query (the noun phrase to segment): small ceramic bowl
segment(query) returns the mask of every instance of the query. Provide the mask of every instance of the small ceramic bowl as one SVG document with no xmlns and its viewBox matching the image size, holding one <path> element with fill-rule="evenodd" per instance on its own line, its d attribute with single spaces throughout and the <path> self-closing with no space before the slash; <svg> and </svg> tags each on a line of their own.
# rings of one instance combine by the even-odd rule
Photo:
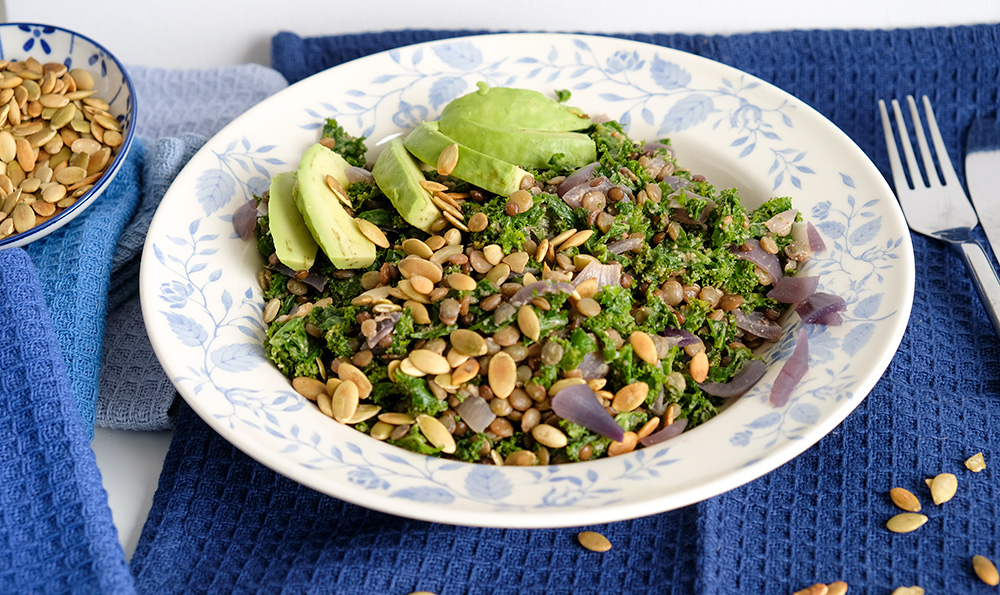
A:
<svg viewBox="0 0 1000 595">
<path fill-rule="evenodd" d="M 136 117 L 133 85 L 122 63 L 99 43 L 81 34 L 56 26 L 28 23 L 0 23 L 0 64 L 7 62 L 24 62 L 32 58 L 43 64 L 62 64 L 68 71 L 85 70 L 93 80 L 94 97 L 102 99 L 110 105 L 108 111 L 121 129 L 121 139 L 99 179 L 93 180 L 91 187 L 73 202 L 47 217 L 36 214 L 37 224 L 29 229 L 0 238 L 0 249 L 22 246 L 50 234 L 68 223 L 91 205 L 108 187 L 126 158 L 133 140 Z M 0 107 L 0 130 L 12 131 L 13 127 L 8 111 L 4 113 L 4 107 L 25 93 L 20 92 Z M 36 183 L 30 182 L 28 186 L 34 199 L 42 201 L 41 190 L 32 188 Z M 2 161 L 4 155 L 0 152 L 0 173 L 9 174 L 10 163 Z M 36 161 L 40 150 L 42 159 L 48 154 L 44 145 L 35 148 Z M 2 218 L 13 217 L 4 204 L 0 201 L 0 208 L 5 214 Z M 51 108 L 39 117 L 44 120 L 47 114 L 51 120 L 53 112 Z M 28 103 L 35 100 L 26 100 L 20 112 L 28 112 Z M 81 110 L 85 105 L 80 99 L 74 101 Z M 85 125 L 80 124 L 84 137 L 88 136 Z M 33 89 L 28 86 L 34 97 L 39 79 Z M 0 196 L 4 195 L 4 189 L 0 187 Z M 40 161 L 34 168 L 43 167 Z"/>
</svg>

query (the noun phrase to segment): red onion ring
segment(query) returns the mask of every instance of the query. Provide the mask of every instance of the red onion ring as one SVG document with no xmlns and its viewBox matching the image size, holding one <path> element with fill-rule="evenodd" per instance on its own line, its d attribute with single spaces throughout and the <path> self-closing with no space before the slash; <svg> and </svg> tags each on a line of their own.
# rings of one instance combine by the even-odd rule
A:
<svg viewBox="0 0 1000 595">
<path fill-rule="evenodd" d="M 234 229 L 238 235 L 243 240 L 249 240 L 253 237 L 256 226 L 258 214 L 257 208 L 253 200 L 245 201 L 234 213 L 232 221 Z"/>
<path fill-rule="evenodd" d="M 820 324 L 830 326 L 838 326 L 843 322 L 839 312 L 846 311 L 846 302 L 839 296 L 823 292 L 815 292 L 806 299 L 795 306 L 796 311 L 805 323 L 812 324 Z"/>
<path fill-rule="evenodd" d="M 735 320 L 738 328 L 769 341 L 775 342 L 781 338 L 781 326 L 775 322 L 767 318 L 762 312 L 756 311 L 747 314 L 737 308 L 734 312 Z"/>
<path fill-rule="evenodd" d="M 619 255 L 631 250 L 642 247 L 645 243 L 645 238 L 625 238 L 627 239 L 619 240 L 607 244 L 607 248 L 609 252 Z"/>
<path fill-rule="evenodd" d="M 689 421 L 685 418 L 675 420 L 672 424 L 640 440 L 640 442 L 643 446 L 648 447 L 665 441 L 680 435 L 686 428 Z"/>
<path fill-rule="evenodd" d="M 782 407 L 787 403 L 795 387 L 801 380 L 808 368 L 808 335 L 804 328 L 799 331 L 796 346 L 792 354 L 782 367 L 773 384 L 769 400 L 773 407 Z"/>
<path fill-rule="evenodd" d="M 602 405 L 593 390 L 587 384 L 578 384 L 560 390 L 551 400 L 552 410 L 560 417 L 613 440 L 620 443 L 624 437 L 624 431 Z"/>
<path fill-rule="evenodd" d="M 713 396 L 724 398 L 731 398 L 740 396 L 756 384 L 766 371 L 766 364 L 760 360 L 748 360 L 739 370 L 730 381 L 725 383 L 709 382 L 697 383 L 701 390 Z"/>
<path fill-rule="evenodd" d="M 572 288 L 574 289 L 584 282 L 592 278 L 596 279 L 598 290 L 609 285 L 620 286 L 622 268 L 620 263 L 604 264 L 592 259 L 576 276 L 572 282 Z"/>
<path fill-rule="evenodd" d="M 733 249 L 734 253 L 737 257 L 754 263 L 767 273 L 771 277 L 772 283 L 784 276 L 781 266 L 776 255 L 765 251 L 760 245 L 758 240 L 754 239 L 747 242 L 754 248 L 749 251 L 744 251 L 737 247 Z"/>
<path fill-rule="evenodd" d="M 487 402 L 479 396 L 473 395 L 467 397 L 455 409 L 461 418 L 472 431 L 476 433 L 484 432 L 488 427 L 497 417 L 491 410 Z"/>
<path fill-rule="evenodd" d="M 815 293 L 818 286 L 819 277 L 813 276 L 783 276 L 776 281 L 772 289 L 766 294 L 768 298 L 776 300 L 780 302 L 789 304 L 801 302 L 805 300 Z"/>
</svg>

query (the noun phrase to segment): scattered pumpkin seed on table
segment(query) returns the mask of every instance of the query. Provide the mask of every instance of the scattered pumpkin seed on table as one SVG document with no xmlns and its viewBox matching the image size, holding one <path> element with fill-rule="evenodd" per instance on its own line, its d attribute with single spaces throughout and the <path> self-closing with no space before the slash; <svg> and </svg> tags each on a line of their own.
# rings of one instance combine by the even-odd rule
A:
<svg viewBox="0 0 1000 595">
<path fill-rule="evenodd" d="M 605 536 L 600 533 L 592 531 L 582 531 L 577 536 L 578 542 L 585 548 L 591 551 L 598 552 L 605 552 L 612 549 L 612 544 Z"/>
</svg>

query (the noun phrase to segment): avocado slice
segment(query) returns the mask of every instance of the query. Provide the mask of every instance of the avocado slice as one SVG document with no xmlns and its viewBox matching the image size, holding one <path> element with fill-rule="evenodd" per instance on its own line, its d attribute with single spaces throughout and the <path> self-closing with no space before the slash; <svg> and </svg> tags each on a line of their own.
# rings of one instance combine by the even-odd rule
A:
<svg viewBox="0 0 1000 595">
<path fill-rule="evenodd" d="M 426 179 L 418 163 L 406 149 L 402 138 L 397 137 L 391 140 L 376 160 L 372 173 L 374 179 L 379 188 L 388 198 L 405 221 L 422 230 L 430 233 L 432 224 L 441 217 L 441 212 L 433 203 L 429 192 L 420 185 L 420 181 Z"/>
<path fill-rule="evenodd" d="M 300 161 L 294 194 L 296 203 L 311 234 L 334 266 L 341 269 L 351 269 L 365 267 L 373 263 L 376 255 L 375 244 L 362 234 L 353 218 L 345 209 L 326 181 L 326 175 L 332 175 L 345 189 L 350 185 L 346 173 L 349 164 L 338 154 L 318 143 L 307 150 Z"/>
<path fill-rule="evenodd" d="M 574 131 L 587 129 L 593 122 L 578 109 L 563 105 L 536 91 L 501 87 L 491 88 L 479 82 L 479 90 L 455 99 L 443 108 L 438 131 L 459 143 L 484 154 L 520 166 L 535 169 L 550 169 L 550 159 L 556 154 L 563 154 L 563 164 L 581 166 L 596 160 L 596 148 L 592 139 L 585 134 Z"/>
<path fill-rule="evenodd" d="M 268 204 L 269 225 L 277 257 L 281 263 L 296 271 L 309 270 L 314 264 L 318 246 L 295 202 L 293 192 L 297 176 L 296 172 L 285 172 L 275 175 L 270 184 Z"/>
<path fill-rule="evenodd" d="M 440 131 L 453 138 L 459 143 L 484 154 L 511 163 L 515 163 L 524 167 L 541 170 L 551 168 L 550 161 L 554 155 L 560 153 L 564 155 L 563 163 L 581 166 L 596 160 L 596 148 L 592 139 L 585 134 L 573 132 L 554 132 L 523 129 L 504 129 L 470 120 L 453 118 L 446 124 L 443 119 L 440 123 Z"/>
<path fill-rule="evenodd" d="M 530 174 L 520 167 L 477 151 L 459 143 L 459 158 L 451 175 L 500 196 L 509 196 L 521 187 L 522 180 Z M 438 122 L 424 121 L 404 139 L 404 145 L 410 153 L 428 165 L 435 166 L 442 149 L 457 142 L 438 131 Z"/>
<path fill-rule="evenodd" d="M 591 126 L 592 122 L 580 109 L 559 103 L 534 90 L 500 87 L 491 88 L 484 82 L 478 82 L 478 90 L 452 100 L 444 108 L 440 119 L 442 132 L 450 136 L 455 136 L 450 132 L 452 119 L 470 120 L 502 129 L 566 132 L 584 130 Z"/>
</svg>

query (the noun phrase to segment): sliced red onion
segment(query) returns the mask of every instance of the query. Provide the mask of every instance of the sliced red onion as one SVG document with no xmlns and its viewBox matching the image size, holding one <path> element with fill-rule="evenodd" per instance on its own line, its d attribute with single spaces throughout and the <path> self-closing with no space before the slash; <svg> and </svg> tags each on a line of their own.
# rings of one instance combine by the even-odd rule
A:
<svg viewBox="0 0 1000 595">
<path fill-rule="evenodd" d="M 610 285 L 620 286 L 622 268 L 620 263 L 604 264 L 592 259 L 574 278 L 572 284 L 572 288 L 574 289 L 584 282 L 591 278 L 595 279 L 599 290 L 604 287 Z"/>
<path fill-rule="evenodd" d="M 327 280 L 325 276 L 310 271 L 306 277 L 299 279 L 296 271 L 285 265 L 279 262 L 278 264 L 268 266 L 272 270 L 290 277 L 293 277 L 306 284 L 320 291 L 324 290 Z"/>
<path fill-rule="evenodd" d="M 643 153 L 648 156 L 651 157 L 657 152 L 662 149 L 666 149 L 671 156 L 675 155 L 675 151 L 672 146 L 659 141 L 651 141 L 645 143 L 643 146 Z M 665 164 L 663 163 L 659 164 L 661 168 Z"/>
<path fill-rule="evenodd" d="M 497 417 L 491 410 L 489 405 L 485 400 L 478 396 L 473 395 L 465 398 L 455 409 L 461 418 L 472 431 L 476 433 L 484 432 L 488 427 Z"/>
<path fill-rule="evenodd" d="M 607 178 L 602 177 L 600 182 L 594 186 L 592 181 L 579 184 L 566 192 L 562 197 L 563 201 L 572 208 L 576 209 L 583 206 L 583 200 L 589 193 L 596 192 L 601 192 L 606 194 L 609 190 L 615 187 Z"/>
<path fill-rule="evenodd" d="M 557 195 L 561 198 L 569 191 L 594 178 L 594 172 L 599 163 L 593 162 L 583 167 L 565 178 L 560 184 L 557 189 Z"/>
<path fill-rule="evenodd" d="M 676 176 L 672 175 L 667 176 L 663 177 L 662 181 L 668 184 L 675 191 L 679 189 L 684 188 L 691 186 L 690 180 Z"/>
<path fill-rule="evenodd" d="M 763 375 L 766 370 L 766 364 L 760 360 L 748 360 L 739 370 L 728 383 L 719 383 L 710 381 L 697 384 L 704 392 L 717 397 L 728 398 L 737 397 L 743 394 L 753 386 Z"/>
<path fill-rule="evenodd" d="M 773 342 L 779 340 L 781 336 L 781 326 L 777 323 L 767 318 L 762 312 L 754 311 L 748 314 L 737 308 L 734 312 L 736 324 L 738 328 L 769 341 Z"/>
<path fill-rule="evenodd" d="M 774 407 L 782 407 L 787 403 L 794 389 L 804 376 L 808 368 L 808 337 L 805 328 L 799 330 L 796 346 L 790 358 L 786 361 L 775 380 L 770 394 L 769 401 Z"/>
<path fill-rule="evenodd" d="M 391 335 L 401 317 L 400 312 L 382 313 L 374 319 L 376 323 L 376 331 L 374 335 L 367 340 L 369 349 L 373 348 L 386 337 Z"/>
<path fill-rule="evenodd" d="M 510 298 L 509 303 L 515 306 L 520 306 L 530 302 L 533 298 L 542 296 L 551 293 L 565 293 L 569 294 L 573 292 L 575 288 L 568 283 L 549 280 L 545 280 L 529 284 L 521 288 Z"/>
<path fill-rule="evenodd" d="M 602 405 L 593 390 L 587 384 L 578 384 L 560 390 L 551 400 L 552 410 L 560 417 L 597 433 L 618 442 L 622 441 L 624 437 L 624 431 Z"/>
<path fill-rule="evenodd" d="M 374 183 L 374 179 L 370 171 L 364 168 L 355 166 L 349 166 L 346 171 L 346 177 L 350 185 L 359 182 L 363 182 Z"/>
<path fill-rule="evenodd" d="M 829 326 L 838 326 L 843 322 L 839 312 L 846 311 L 846 302 L 839 296 L 823 292 L 815 292 L 805 300 L 795 305 L 796 311 L 805 323 L 812 324 L 821 324 Z"/>
<path fill-rule="evenodd" d="M 641 439 L 640 442 L 643 446 L 647 447 L 655 445 L 680 435 L 686 428 L 689 421 L 685 418 L 676 420 L 671 424 L 660 430 Z"/>
<path fill-rule="evenodd" d="M 798 209 L 790 209 L 775 215 L 763 224 L 767 229 L 778 236 L 784 236 L 790 233 L 798 213 Z"/>
<path fill-rule="evenodd" d="M 807 231 L 808 243 L 812 252 L 817 252 L 825 250 L 826 246 L 818 231 L 811 222 L 807 222 Z"/>
<path fill-rule="evenodd" d="M 248 240 L 253 237 L 257 221 L 258 212 L 253 200 L 250 200 L 243 203 L 235 212 L 232 219 L 234 228 L 239 237 L 244 240 Z"/>
<path fill-rule="evenodd" d="M 801 302 L 816 292 L 818 285 L 819 278 L 815 276 L 785 276 L 778 279 L 774 284 L 773 288 L 766 294 L 768 298 L 776 300 L 780 302 L 789 304 Z"/>
<path fill-rule="evenodd" d="M 582 359 L 577 369 L 581 372 L 583 380 L 590 380 L 599 378 L 603 378 L 608 374 L 609 366 L 605 361 L 602 355 L 598 352 L 588 352 Z"/>
<path fill-rule="evenodd" d="M 687 330 L 669 328 L 662 331 L 662 335 L 668 339 L 672 346 L 684 347 L 693 344 L 697 343 L 701 340 L 697 336 Z"/>
<path fill-rule="evenodd" d="M 682 223 L 691 224 L 704 224 L 715 206 L 715 202 L 709 198 L 687 192 L 687 196 L 694 197 L 707 201 L 707 204 L 698 215 L 697 218 L 692 219 L 686 207 L 682 206 L 676 197 L 672 195 L 670 202 L 668 203 L 668 207 L 672 209 L 672 218 Z"/>
<path fill-rule="evenodd" d="M 645 243 L 645 238 L 625 238 L 627 239 L 619 240 L 607 244 L 607 248 L 609 252 L 620 255 L 628 251 L 642 247 Z"/>
<path fill-rule="evenodd" d="M 780 263 L 776 255 L 763 250 L 758 240 L 752 239 L 747 242 L 754 248 L 749 251 L 743 251 L 738 247 L 734 249 L 734 254 L 739 258 L 752 262 L 758 266 L 768 274 L 773 282 L 784 276 Z"/>
</svg>

